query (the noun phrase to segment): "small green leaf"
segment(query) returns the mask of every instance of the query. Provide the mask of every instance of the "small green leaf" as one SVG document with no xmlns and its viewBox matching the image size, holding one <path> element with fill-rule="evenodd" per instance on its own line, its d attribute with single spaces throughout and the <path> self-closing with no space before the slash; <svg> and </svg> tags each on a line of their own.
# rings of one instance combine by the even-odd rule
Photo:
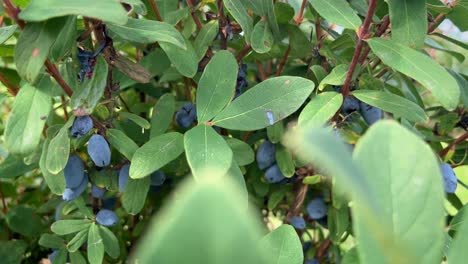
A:
<svg viewBox="0 0 468 264">
<path fill-rule="evenodd" d="M 80 231 L 68 242 L 67 247 L 68 251 L 70 252 L 74 252 L 78 250 L 86 241 L 88 238 L 88 229 L 84 229 Z"/>
<path fill-rule="evenodd" d="M 244 166 L 254 162 L 255 158 L 255 155 L 253 150 L 252 149 L 249 144 L 245 143 L 245 142 L 235 138 L 226 138 L 226 142 L 232 150 L 234 159 L 239 166 Z"/>
<path fill-rule="evenodd" d="M 65 244 L 65 240 L 60 237 L 59 236 L 54 234 L 45 233 L 43 234 L 42 234 L 39 240 L 38 244 L 44 247 L 51 248 L 60 248 L 64 246 Z"/>
<path fill-rule="evenodd" d="M 294 112 L 299 108 L 314 89 L 314 82 L 300 77 L 285 76 L 268 79 L 253 87 L 248 90 L 236 99 L 219 114 L 213 119 L 213 124 L 224 128 L 240 130 L 256 130 L 264 128 L 276 122 L 285 118 Z"/>
<path fill-rule="evenodd" d="M 163 42 L 159 43 L 161 48 L 162 48 L 169 58 L 171 62 L 180 74 L 187 77 L 192 77 L 197 73 L 199 59 L 197 54 L 195 50 L 190 41 L 185 39 L 186 49 L 183 49 L 175 45 L 168 43 Z"/>
<path fill-rule="evenodd" d="M 268 21 L 269 25 L 269 27 L 273 33 L 275 37 L 279 37 L 280 32 L 276 17 L 275 11 L 274 9 L 274 5 L 273 1 L 267 0 L 259 0 L 261 7 L 262 13 L 261 15 L 266 17 Z M 254 32 L 253 34 L 252 32 L 252 38 L 253 36 Z"/>
<path fill-rule="evenodd" d="M 144 178 L 153 172 L 159 169 L 182 154 L 184 150 L 183 143 L 183 135 L 176 132 L 171 132 L 152 138 L 135 152 L 131 161 L 130 172 L 130 177 L 134 179 Z"/>
<path fill-rule="evenodd" d="M 264 237 L 260 242 L 260 247 L 271 256 L 272 263 L 283 264 L 302 264 L 304 260 L 302 245 L 300 240 L 295 230 L 292 226 L 288 225 L 282 225 Z"/>
<path fill-rule="evenodd" d="M 57 195 L 61 195 L 64 193 L 66 186 L 65 177 L 62 171 L 60 171 L 57 175 L 51 174 L 47 168 L 46 163 L 48 153 L 50 140 L 48 139 L 47 138 L 43 145 L 41 157 L 39 162 L 39 166 L 41 170 L 43 176 L 49 188 L 53 193 Z"/>
<path fill-rule="evenodd" d="M 292 177 L 295 173 L 295 167 L 291 152 L 290 154 L 290 151 L 280 144 L 279 144 L 277 145 L 276 146 L 276 151 L 275 153 L 276 161 L 283 175 L 288 178 Z"/>
<path fill-rule="evenodd" d="M 171 94 L 163 94 L 159 99 L 153 110 L 151 119 L 151 123 L 150 138 L 152 138 L 163 134 L 169 127 L 173 119 L 174 114 L 175 110 L 175 97 Z"/>
<path fill-rule="evenodd" d="M 37 164 L 33 163 L 33 164 L 28 165 L 24 163 L 23 159 L 20 158 L 11 154 L 4 159 L 0 165 L 0 179 L 13 179 L 26 173 L 36 168 L 37 168 Z"/>
<path fill-rule="evenodd" d="M 317 12 L 324 18 L 328 21 L 339 25 L 349 29 L 358 30 L 361 24 L 361 20 L 354 10 L 353 10 L 345 0 L 326 0 L 328 1 L 320 0 L 309 0 L 310 3 Z"/>
<path fill-rule="evenodd" d="M 340 64 L 333 68 L 331 72 L 324 78 L 321 80 L 318 88 L 321 92 L 327 85 L 343 85 L 345 81 L 348 70 L 348 65 L 344 64 Z"/>
<path fill-rule="evenodd" d="M 68 134 L 68 130 L 62 128 L 54 138 L 50 141 L 47 152 L 46 159 L 46 163 L 45 163 L 47 170 L 51 173 L 55 175 L 59 173 L 65 168 L 70 152 L 70 139 Z"/>
<path fill-rule="evenodd" d="M 11 230 L 22 235 L 26 237 L 34 237 L 39 236 L 45 227 L 40 217 L 36 214 L 34 209 L 21 205 L 10 208 L 5 218 L 8 225 Z"/>
<path fill-rule="evenodd" d="M 135 179 L 129 178 L 126 184 L 122 198 L 122 204 L 125 210 L 130 214 L 134 215 L 140 212 L 144 206 L 146 199 L 147 194 L 150 187 L 151 177 L 146 177 L 141 179 Z"/>
<path fill-rule="evenodd" d="M 240 25 L 244 33 L 246 43 L 250 43 L 250 40 L 253 28 L 253 20 L 247 12 L 247 9 L 242 1 L 234 0 L 224 0 L 223 2 L 226 8 Z"/>
<path fill-rule="evenodd" d="M 403 117 L 410 121 L 415 122 L 428 122 L 428 117 L 424 111 L 415 103 L 400 96 L 385 92 L 380 91 L 366 90 L 357 90 L 352 93 L 356 98 L 368 104 L 379 108 L 383 110 L 394 114 L 400 117 Z"/>
<path fill-rule="evenodd" d="M 77 252 L 72 252 L 69 254 L 70 260 L 72 264 L 87 264 L 87 262 L 85 258 L 83 256 L 79 251 L 75 251 Z"/>
<path fill-rule="evenodd" d="M 50 97 L 29 84 L 25 84 L 20 90 L 14 101 L 10 117 L 6 126 L 4 135 L 5 137 L 5 143 L 10 153 L 17 155 L 24 156 L 33 153 L 39 144 L 44 125 L 52 105 Z"/>
<path fill-rule="evenodd" d="M 332 206 L 330 206 L 328 212 L 328 228 L 330 231 L 330 238 L 334 243 L 339 244 L 342 239 L 344 234 L 347 230 L 349 226 L 349 222 L 350 217 L 348 213 L 349 208 L 347 206 L 343 206 L 340 208 L 336 208 Z"/>
<path fill-rule="evenodd" d="M 104 226 L 99 226 L 99 232 L 104 244 L 104 248 L 106 253 L 113 258 L 116 259 L 120 256 L 120 249 L 119 242 L 117 238 L 111 230 Z"/>
<path fill-rule="evenodd" d="M 312 124 L 323 125 L 327 123 L 329 119 L 333 117 L 340 108 L 343 102 L 343 97 L 340 93 L 332 92 L 324 92 L 312 98 L 312 99 L 305 107 L 300 114 L 298 120 L 299 125 L 305 127 Z"/>
<path fill-rule="evenodd" d="M 461 213 L 459 221 L 457 224 L 457 231 L 451 244 L 449 249 L 448 258 L 449 263 L 464 263 L 468 255 L 465 249 L 468 242 L 468 214 L 464 211 L 460 211 L 457 215 Z M 466 206 L 462 207 L 465 208 Z"/>
<path fill-rule="evenodd" d="M 212 20 L 205 24 L 198 34 L 194 42 L 194 47 L 198 56 L 199 61 L 200 60 L 204 57 L 206 52 L 213 41 L 216 37 L 219 31 L 219 24 L 218 20 Z M 224 4 L 227 5 L 225 0 Z"/>
<path fill-rule="evenodd" d="M 269 52 L 271 49 L 274 41 L 273 36 L 266 20 L 260 20 L 254 27 L 252 34 L 251 40 L 251 44 L 252 48 L 255 52 L 260 53 L 260 54 Z"/>
<path fill-rule="evenodd" d="M 80 15 L 118 24 L 125 24 L 127 21 L 127 15 L 125 10 L 119 1 L 111 0 L 102 0 L 98 1 L 92 0 L 82 0 L 78 1 L 70 0 L 53 1 L 53 6 L 50 0 L 32 0 L 31 2 L 19 15 L 20 19 L 28 21 L 40 21 L 47 20 L 54 17 L 59 17 L 67 15 Z"/>
<path fill-rule="evenodd" d="M 2 44 L 12 36 L 15 32 L 17 28 L 17 25 L 11 25 L 9 26 L 4 26 L 0 28 L 0 44 Z"/>
<path fill-rule="evenodd" d="M 204 123 L 208 121 L 218 114 L 229 102 L 233 97 L 236 85 L 238 65 L 234 56 L 228 51 L 220 51 L 215 54 L 206 67 L 201 77 L 198 85 L 196 103 L 197 101 L 197 107 L 198 123 Z"/>
<path fill-rule="evenodd" d="M 216 169 L 219 173 L 219 175 L 224 175 L 229 169 L 231 167 L 233 154 L 226 142 L 219 134 L 214 131 L 214 129 L 203 124 L 200 124 L 193 128 L 186 133 L 184 137 L 184 144 L 188 163 L 196 180 L 200 180 L 207 175 L 207 169 Z"/>
<path fill-rule="evenodd" d="M 312 176 L 306 176 L 303 180 L 303 182 L 304 184 L 313 185 L 321 182 L 324 177 L 320 175 L 314 175 Z"/>
<path fill-rule="evenodd" d="M 149 122 L 145 119 L 135 114 L 127 112 L 121 112 L 123 111 L 119 112 L 119 115 L 125 118 L 130 120 L 139 126 L 145 129 L 150 129 L 151 126 Z"/>
<path fill-rule="evenodd" d="M 1 240 L 0 243 L 0 257 L 2 261 L 2 263 L 19 263 L 17 264 L 24 262 L 23 257 L 29 245 L 22 240 L 13 240 L 7 241 Z"/>
<path fill-rule="evenodd" d="M 392 40 L 407 46 L 418 50 L 422 49 L 427 31 L 428 22 L 427 18 L 426 1 L 415 0 L 385 0 L 388 4 L 392 31 L 391 30 Z"/>
<path fill-rule="evenodd" d="M 133 155 L 138 148 L 138 145 L 122 131 L 117 129 L 107 129 L 106 132 L 107 140 L 109 141 L 110 145 L 116 149 L 129 160 L 131 160 L 133 156 Z"/>
<path fill-rule="evenodd" d="M 280 122 L 277 122 L 273 125 L 267 127 L 267 134 L 269 141 L 275 144 L 280 142 L 284 134 L 284 128 L 283 121 L 278 121 Z"/>
<path fill-rule="evenodd" d="M 152 20 L 138 19 L 128 18 L 128 22 L 124 25 L 110 24 L 106 24 L 110 31 L 118 35 L 119 37 L 129 41 L 145 44 L 157 42 L 163 42 L 171 44 L 176 46 L 182 49 L 185 49 L 185 41 L 182 35 L 171 25 L 167 23 Z"/>
<path fill-rule="evenodd" d="M 90 220 L 80 219 L 72 219 L 70 220 L 60 220 L 56 222 L 54 222 L 51 226 L 51 230 L 58 235 L 65 235 L 75 233 L 80 231 L 84 229 L 88 229 L 92 222 Z"/>
<path fill-rule="evenodd" d="M 92 223 L 89 229 L 88 240 L 87 245 L 88 261 L 92 264 L 101 264 L 103 260 L 104 256 L 104 244 L 99 232 L 99 226 L 94 223 Z"/>
<path fill-rule="evenodd" d="M 50 52 L 50 57 L 54 60 L 52 61 L 58 62 L 65 55 L 69 52 L 71 52 L 71 49 L 74 48 L 76 49 L 76 44 L 75 39 L 77 30 L 76 25 L 77 20 L 76 16 L 68 16 L 58 35 L 55 42 L 52 46 Z"/>
<path fill-rule="evenodd" d="M 460 92 L 457 83 L 453 77 L 441 66 L 427 56 L 420 53 L 394 41 L 381 39 L 382 38 L 372 38 L 367 41 L 373 52 L 387 65 L 416 80 L 426 87 L 447 110 L 452 110 L 459 104 Z"/>
<path fill-rule="evenodd" d="M 280 202 L 284 199 L 286 194 L 285 190 L 275 190 L 277 191 L 273 191 L 269 197 L 267 206 L 269 210 L 272 210 L 276 208 Z"/>
</svg>

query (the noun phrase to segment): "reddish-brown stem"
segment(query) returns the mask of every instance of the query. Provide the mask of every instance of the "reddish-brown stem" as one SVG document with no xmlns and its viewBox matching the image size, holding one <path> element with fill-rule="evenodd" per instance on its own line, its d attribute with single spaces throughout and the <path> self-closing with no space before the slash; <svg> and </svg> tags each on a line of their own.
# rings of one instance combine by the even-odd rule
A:
<svg viewBox="0 0 468 264">
<path fill-rule="evenodd" d="M 374 64 L 371 68 L 372 71 L 376 69 L 378 65 L 380 65 L 382 61 L 380 60 L 378 60 L 378 61 L 374 63 Z"/>
<path fill-rule="evenodd" d="M 301 182 L 298 182 L 298 186 L 296 186 L 295 195 L 295 199 L 288 212 L 287 217 L 288 220 L 293 217 L 299 215 L 301 209 L 305 199 L 307 193 L 308 187 L 308 185 Z"/>
<path fill-rule="evenodd" d="M 321 30 L 320 17 L 317 15 L 315 22 L 315 29 L 317 41 L 317 52 L 319 52 L 323 45 L 322 39 L 323 39 L 322 31 Z M 323 68 L 328 72 L 329 72 L 329 68 L 325 58 L 319 55 L 320 60 Z"/>
<path fill-rule="evenodd" d="M 444 19 L 445 15 L 442 13 L 438 15 L 434 20 L 428 27 L 428 31 L 427 32 L 428 34 L 433 32 L 441 21 Z"/>
<path fill-rule="evenodd" d="M 252 134 L 252 131 L 247 131 L 244 135 L 242 139 L 245 143 L 246 142 L 251 134 Z"/>
<path fill-rule="evenodd" d="M 11 0 L 4 0 L 3 3 L 4 8 L 7 14 L 17 23 L 20 28 L 24 28 L 25 24 L 23 20 L 19 19 L 18 14 L 19 16 L 20 10 L 20 9 L 14 6 Z"/>
<path fill-rule="evenodd" d="M 302 23 L 304 17 L 303 16 L 306 5 L 308 1 L 309 0 L 303 0 L 303 1 L 300 8 L 298 15 L 294 18 L 295 23 L 299 25 L 300 24 Z"/>
<path fill-rule="evenodd" d="M 446 147 L 443 149 L 438 153 L 440 157 L 444 157 L 449 151 L 457 145 L 463 142 L 468 139 L 468 132 L 465 132 L 465 133 L 456 139 Z"/>
<path fill-rule="evenodd" d="M 161 16 L 156 3 L 155 0 L 149 0 L 149 2 L 151 6 L 157 20 L 159 21 L 163 21 L 163 20 Z"/>
<path fill-rule="evenodd" d="M 219 27 L 220 45 L 221 49 L 226 50 L 227 48 L 227 38 L 228 32 L 226 31 L 227 21 L 227 20 L 224 14 L 223 1 L 221 0 L 217 0 L 218 15 L 219 21 Z"/>
<path fill-rule="evenodd" d="M 386 74 L 388 72 L 388 68 L 386 68 L 384 69 L 375 76 L 375 78 L 379 79 L 380 78 Z"/>
<path fill-rule="evenodd" d="M 285 53 L 282 58 L 278 66 L 275 76 L 280 76 L 287 61 L 291 48 L 291 47 L 289 44 L 288 47 L 285 52 Z"/>
<path fill-rule="evenodd" d="M 342 93 L 345 98 L 349 93 L 350 84 L 360 56 L 364 41 L 368 34 L 370 30 L 370 25 L 376 8 L 377 0 L 370 0 L 368 9 L 363 25 L 359 29 L 357 33 L 358 37 L 358 42 L 354 52 L 352 60 L 346 77 L 345 82 L 342 88 Z"/>
<path fill-rule="evenodd" d="M 46 68 L 49 73 L 57 82 L 60 85 L 67 95 L 71 97 L 73 93 L 73 91 L 64 80 L 61 76 L 56 67 L 56 66 L 47 59 L 45 63 Z"/>
<path fill-rule="evenodd" d="M 2 27 L 4 22 L 4 16 L 2 16 L 4 15 L 0 16 L 0 27 Z"/>
<path fill-rule="evenodd" d="M 268 60 L 265 71 L 266 76 L 269 76 L 271 74 L 272 68 L 272 60 Z"/>
<path fill-rule="evenodd" d="M 7 78 L 0 72 L 0 81 L 7 87 L 8 91 L 11 95 L 16 96 L 18 92 L 19 89 L 13 85 L 13 84 L 9 82 Z"/>
<path fill-rule="evenodd" d="M 376 32 L 375 31 L 374 37 L 380 37 L 387 29 L 390 23 L 389 17 L 387 16 L 386 15 L 384 19 L 383 19 L 381 24 Z M 367 57 L 370 51 L 370 47 L 368 46 L 366 46 L 366 47 L 362 53 L 362 54 L 359 59 L 358 64 L 362 65 Z"/>
<path fill-rule="evenodd" d="M 184 77 L 184 81 L 185 95 L 187 100 L 191 102 L 192 102 L 192 98 L 190 88 L 190 83 L 188 78 L 186 77 Z"/>
<path fill-rule="evenodd" d="M 196 13 L 196 11 L 193 4 L 192 0 L 186 0 L 187 5 L 189 6 L 191 15 L 196 25 L 198 30 L 201 30 L 203 27 L 202 23 L 200 22 L 199 18 Z"/>
<path fill-rule="evenodd" d="M 245 56 L 249 53 L 251 49 L 251 45 L 250 44 L 246 44 L 242 49 L 237 56 L 237 58 L 236 58 L 238 63 L 240 63 Z"/>
<path fill-rule="evenodd" d="M 329 239 L 325 239 L 327 240 L 324 240 L 317 250 L 315 257 L 315 258 L 319 260 L 323 258 L 325 255 L 328 249 L 331 245 L 331 240 Z"/>
<path fill-rule="evenodd" d="M 263 65 L 259 60 L 256 60 L 255 62 L 257 66 L 259 77 L 262 80 L 260 81 L 264 81 L 266 78 L 266 76 L 264 72 Z"/>
</svg>

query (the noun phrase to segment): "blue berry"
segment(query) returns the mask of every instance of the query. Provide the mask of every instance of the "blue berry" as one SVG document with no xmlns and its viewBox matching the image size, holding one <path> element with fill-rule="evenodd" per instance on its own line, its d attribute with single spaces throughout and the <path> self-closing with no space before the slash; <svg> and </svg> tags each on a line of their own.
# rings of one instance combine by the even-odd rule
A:
<svg viewBox="0 0 468 264">
<path fill-rule="evenodd" d="M 268 141 L 264 141 L 259 147 L 256 154 L 256 158 L 259 169 L 263 170 L 269 167 L 275 163 L 275 145 Z"/>
<path fill-rule="evenodd" d="M 441 171 L 443 176 L 445 192 L 450 193 L 455 193 L 457 186 L 457 178 L 455 173 L 452 167 L 447 163 L 442 163 L 440 166 Z"/>
<path fill-rule="evenodd" d="M 346 116 L 352 113 L 352 112 L 359 111 L 360 107 L 360 105 L 359 100 L 353 97 L 352 97 L 349 96 L 344 99 L 341 112 L 342 112 L 342 114 Z"/>
<path fill-rule="evenodd" d="M 180 127 L 187 128 L 189 128 L 197 118 L 196 108 L 194 104 L 190 103 L 185 103 L 182 107 L 176 114 L 175 118 L 177 123 Z"/>
<path fill-rule="evenodd" d="M 52 253 L 48 256 L 49 261 L 50 261 L 52 264 L 57 255 L 59 251 L 56 249 L 54 249 Z"/>
<path fill-rule="evenodd" d="M 96 222 L 104 226 L 111 226 L 115 225 L 118 221 L 118 217 L 117 216 L 113 211 L 107 209 L 103 209 L 99 211 L 96 216 Z"/>
<path fill-rule="evenodd" d="M 129 171 L 130 165 L 128 164 L 126 164 L 120 169 L 119 174 L 119 188 L 121 192 L 124 192 L 125 187 L 127 183 L 129 176 Z"/>
<path fill-rule="evenodd" d="M 289 219 L 290 224 L 297 229 L 302 230 L 304 230 L 306 227 L 306 223 L 303 217 L 296 216 Z"/>
<path fill-rule="evenodd" d="M 85 174 L 83 161 L 81 159 L 78 155 L 74 154 L 70 155 L 66 165 L 64 169 L 64 174 L 67 188 L 74 188 L 78 187 L 83 180 Z"/>
<path fill-rule="evenodd" d="M 70 201 L 74 200 L 75 199 L 81 195 L 86 189 L 88 182 L 88 178 L 85 174 L 85 176 L 79 186 L 75 188 L 66 188 L 64 193 L 62 196 L 63 200 Z"/>
<path fill-rule="evenodd" d="M 154 172 L 151 175 L 151 185 L 154 186 L 159 186 L 163 185 L 166 179 L 165 173 L 159 170 Z"/>
<path fill-rule="evenodd" d="M 90 116 L 86 115 L 87 116 L 80 116 L 76 118 L 71 129 L 71 135 L 74 137 L 80 138 L 87 134 L 92 128 L 93 126 L 93 122 Z"/>
<path fill-rule="evenodd" d="M 363 102 L 360 102 L 360 110 L 361 114 L 366 122 L 370 125 L 374 124 L 374 123 L 383 118 L 383 112 L 382 110 L 378 108 L 367 104 Z"/>
<path fill-rule="evenodd" d="M 91 193 L 94 198 L 102 198 L 106 192 L 106 189 L 101 188 L 93 184 L 91 188 Z"/>
<path fill-rule="evenodd" d="M 309 251 L 312 246 L 312 243 L 309 241 L 305 241 L 307 242 L 304 242 L 302 246 L 304 255 L 305 255 L 306 252 Z"/>
<path fill-rule="evenodd" d="M 265 179 L 266 179 L 268 183 L 277 183 L 285 179 L 285 177 L 282 173 L 278 165 L 276 164 L 274 164 L 274 165 L 267 169 L 265 173 Z"/>
<path fill-rule="evenodd" d="M 327 206 L 324 201 L 323 198 L 319 197 L 314 199 L 309 202 L 306 208 L 310 218 L 316 220 L 322 218 L 327 215 Z"/>
<path fill-rule="evenodd" d="M 320 264 L 318 260 L 314 259 L 308 259 L 310 260 L 306 260 L 305 263 L 306 264 Z"/>
<path fill-rule="evenodd" d="M 101 135 L 97 134 L 94 134 L 89 140 L 87 148 L 89 156 L 90 156 L 94 163 L 97 167 L 102 167 L 107 166 L 110 164 L 111 154 L 109 146 L 106 140 Z"/>
<path fill-rule="evenodd" d="M 112 210 L 115 206 L 117 203 L 117 198 L 115 197 L 108 197 L 110 198 L 106 198 L 102 199 L 102 207 L 105 209 Z"/>
</svg>

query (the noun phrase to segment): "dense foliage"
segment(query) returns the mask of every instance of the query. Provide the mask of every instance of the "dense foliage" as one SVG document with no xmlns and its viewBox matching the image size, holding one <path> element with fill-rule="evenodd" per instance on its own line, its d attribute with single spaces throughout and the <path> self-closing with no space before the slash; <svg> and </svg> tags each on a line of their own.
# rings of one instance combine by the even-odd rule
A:
<svg viewBox="0 0 468 264">
<path fill-rule="evenodd" d="M 172 263 L 288 263 L 466 263 L 468 238 L 467 191 L 468 113 L 468 70 L 465 58 L 467 43 L 441 29 L 443 21 L 462 31 L 468 30 L 468 1 L 464 0 L 201 0 L 4 0 L 0 15 L 0 135 L 0 263 Z"/>
</svg>

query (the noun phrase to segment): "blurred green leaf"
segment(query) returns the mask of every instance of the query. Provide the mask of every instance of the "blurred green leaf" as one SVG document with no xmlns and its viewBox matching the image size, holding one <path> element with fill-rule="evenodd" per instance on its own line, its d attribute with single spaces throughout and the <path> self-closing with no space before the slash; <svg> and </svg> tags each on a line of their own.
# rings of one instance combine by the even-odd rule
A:
<svg viewBox="0 0 468 264">
<path fill-rule="evenodd" d="M 295 230 L 292 226 L 288 225 L 282 225 L 267 235 L 261 240 L 260 244 L 261 248 L 271 256 L 272 263 L 283 264 L 302 264 L 304 260 L 303 253 L 302 245 L 297 234 Z"/>
<path fill-rule="evenodd" d="M 225 138 L 226 142 L 229 146 L 231 149 L 233 153 L 233 157 L 236 163 L 240 166 L 244 166 L 250 164 L 255 160 L 255 156 L 254 152 L 250 146 L 249 144 L 245 143 L 245 142 L 235 138 Z"/>
<path fill-rule="evenodd" d="M 60 237 L 59 236 L 54 234 L 45 233 L 41 235 L 38 244 L 44 247 L 53 248 L 60 248 L 64 246 L 65 244 L 65 240 Z"/>
<path fill-rule="evenodd" d="M 10 241 L 0 241 L 0 258 L 2 259 L 2 263 L 15 264 L 23 263 L 22 262 L 23 256 L 26 251 L 28 246 L 26 242 L 22 240 L 12 240 Z"/>
<path fill-rule="evenodd" d="M 17 25 L 9 25 L 11 26 L 6 26 L 0 27 L 0 44 L 2 44 L 12 36 L 15 32 L 17 28 Z"/>
<path fill-rule="evenodd" d="M 310 102 L 304 107 L 299 116 L 298 121 L 299 125 L 303 126 L 307 126 L 312 124 L 323 125 L 327 123 L 329 119 L 333 117 L 340 108 L 343 102 L 343 97 L 340 93 L 332 92 L 324 92 L 312 98 Z"/>
<path fill-rule="evenodd" d="M 0 178 L 2 179 L 6 179 L 15 178 L 24 174 L 36 168 L 37 168 L 37 164 L 33 163 L 34 164 L 26 165 L 23 161 L 23 160 L 13 155 L 8 155 L 2 162 L 0 165 Z"/>
<path fill-rule="evenodd" d="M 70 139 L 68 133 L 68 129 L 62 128 L 54 138 L 50 141 L 47 152 L 45 163 L 47 170 L 58 177 L 61 175 L 55 175 L 60 173 L 65 167 L 67 163 L 70 153 Z"/>
<path fill-rule="evenodd" d="M 107 129 L 106 132 L 107 140 L 109 141 L 110 145 L 116 149 L 129 160 L 131 160 L 135 151 L 139 148 L 138 145 L 123 132 L 121 130 L 115 129 Z"/>
<path fill-rule="evenodd" d="M 418 50 L 422 49 L 426 35 L 428 25 L 427 18 L 426 1 L 415 0 L 386 0 L 388 5 L 392 31 L 392 40 L 401 44 Z"/>
<path fill-rule="evenodd" d="M 39 236 L 45 227 L 44 223 L 43 223 L 41 218 L 36 214 L 34 209 L 20 205 L 12 208 L 11 207 L 6 216 L 6 220 L 10 229 L 15 232 L 27 237 L 34 237 Z"/>
<path fill-rule="evenodd" d="M 74 48 L 76 48 L 76 40 L 77 30 L 76 26 L 77 20 L 76 16 L 68 16 L 65 21 L 54 43 L 51 48 L 50 52 L 50 56 L 54 62 L 58 62 L 60 59 Z"/>
<path fill-rule="evenodd" d="M 288 178 L 293 177 L 296 171 L 293 159 L 291 152 L 282 145 L 277 143 L 276 147 L 275 158 L 278 165 L 283 175 Z"/>
</svg>

